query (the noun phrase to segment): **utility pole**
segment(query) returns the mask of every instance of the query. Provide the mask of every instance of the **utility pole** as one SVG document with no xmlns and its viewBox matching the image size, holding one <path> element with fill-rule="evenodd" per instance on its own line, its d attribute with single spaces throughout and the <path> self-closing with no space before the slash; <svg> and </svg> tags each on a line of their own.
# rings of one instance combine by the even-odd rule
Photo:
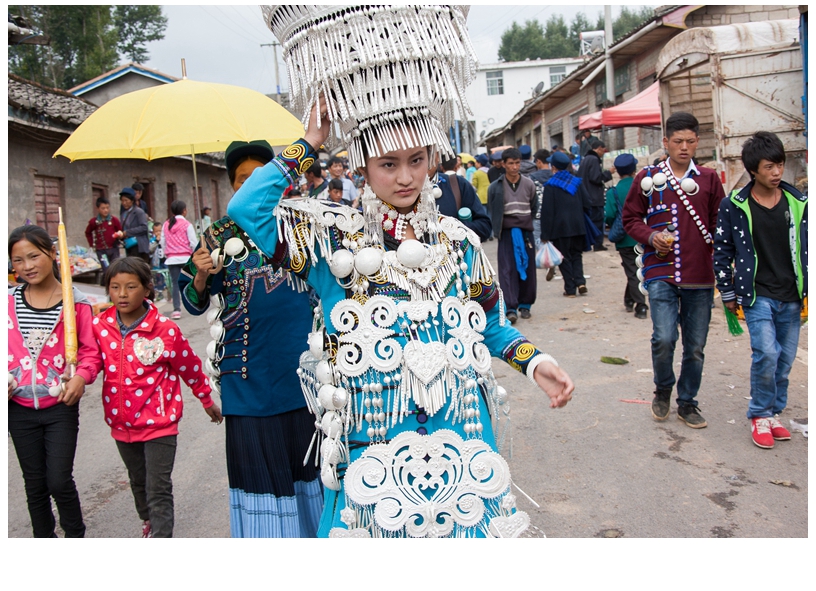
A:
<svg viewBox="0 0 816 591">
<path fill-rule="evenodd" d="M 273 46 L 274 60 L 275 73 L 276 91 L 276 102 L 280 103 L 280 89 L 279 70 L 277 56 L 277 48 L 280 44 L 276 41 L 265 44 L 259 44 L 263 47 L 268 46 Z"/>
<path fill-rule="evenodd" d="M 606 68 L 606 83 L 607 99 L 611 104 L 615 104 L 614 69 L 614 63 L 613 58 L 610 52 L 610 47 L 613 42 L 612 9 L 611 5 L 605 5 L 604 8 L 605 15 L 604 19 L 605 25 L 605 52 L 606 56 L 605 60 Z"/>
</svg>

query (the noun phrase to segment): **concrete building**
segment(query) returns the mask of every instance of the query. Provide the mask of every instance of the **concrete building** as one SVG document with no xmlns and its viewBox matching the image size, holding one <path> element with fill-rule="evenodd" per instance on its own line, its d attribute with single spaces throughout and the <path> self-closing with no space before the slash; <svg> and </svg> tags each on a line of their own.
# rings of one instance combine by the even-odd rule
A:
<svg viewBox="0 0 816 591">
<path fill-rule="evenodd" d="M 127 93 L 176 81 L 176 78 L 134 63 L 128 63 L 88 81 L 69 89 L 68 92 L 85 100 L 99 107 L 112 99 Z"/>
<path fill-rule="evenodd" d="M 188 202 L 189 218 L 193 219 L 193 171 L 190 157 L 165 158 L 152 161 L 130 159 L 78 160 L 72 163 L 63 157 L 53 158 L 53 154 L 68 137 L 97 107 L 87 100 L 62 90 L 45 87 L 9 73 L 8 83 L 8 230 L 29 222 L 45 227 L 54 237 L 57 232 L 58 208 L 62 207 L 69 245 L 87 245 L 84 233 L 85 226 L 94 213 L 94 204 L 97 197 L 105 195 L 112 203 L 114 215 L 119 215 L 118 194 L 121 189 L 138 181 L 145 185 L 145 196 L 154 219 L 161 223 L 169 217 L 169 204 L 177 198 Z M 227 202 L 232 193 L 224 166 L 223 154 L 197 155 L 198 184 L 203 204 L 212 206 L 214 218 L 225 214 Z"/>
<path fill-rule="evenodd" d="M 669 5 L 656 9 L 654 17 L 610 46 L 614 64 L 615 104 L 619 104 L 633 97 L 655 82 L 658 55 L 668 41 L 684 30 L 698 27 L 768 20 L 799 18 L 798 5 L 750 6 Z M 607 102 L 604 55 L 600 55 L 574 70 L 557 85 L 528 101 L 513 116 L 507 124 L 485 135 L 479 142 L 488 149 L 504 145 L 539 144 L 548 148 L 554 144 L 568 147 L 578 135 L 579 117 L 612 105 Z M 658 129 L 628 127 L 606 131 L 603 138 L 610 150 L 642 148 L 647 152 L 653 152 L 661 147 L 662 132 Z M 713 133 L 713 120 L 709 113 L 694 113 L 701 122 L 701 135 Z"/>
<path fill-rule="evenodd" d="M 523 107 L 526 101 L 550 89 L 583 64 L 584 58 L 569 58 L 530 60 L 515 62 L 502 62 L 479 65 L 475 81 L 469 85 L 466 91 L 466 98 L 473 113 L 471 125 L 478 139 L 507 124 L 516 112 Z"/>
</svg>

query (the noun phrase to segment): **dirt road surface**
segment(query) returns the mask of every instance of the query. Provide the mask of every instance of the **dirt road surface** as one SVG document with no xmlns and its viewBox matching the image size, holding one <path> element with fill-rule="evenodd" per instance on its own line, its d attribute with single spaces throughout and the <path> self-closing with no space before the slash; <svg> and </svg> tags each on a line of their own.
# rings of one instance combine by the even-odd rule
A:
<svg viewBox="0 0 816 591">
<path fill-rule="evenodd" d="M 722 538 L 807 537 L 808 496 L 807 439 L 799 432 L 767 451 L 753 445 L 746 413 L 750 383 L 750 345 L 747 331 L 737 338 L 729 335 L 718 298 L 710 327 L 702 385 L 698 400 L 709 427 L 695 431 L 677 419 L 674 401 L 668 421 L 654 422 L 649 406 L 654 388 L 650 354 L 651 321 L 637 319 L 623 309 L 624 276 L 617 253 L 612 249 L 583 255 L 589 295 L 573 299 L 564 298 L 560 275 L 546 283 L 544 270 L 538 271 L 538 298 L 530 320 L 519 320 L 515 327 L 555 358 L 576 383 L 575 398 L 565 409 L 549 409 L 546 396 L 508 366 L 494 359 L 494 371 L 511 395 L 512 445 L 505 449 L 515 484 L 540 507 L 516 490 L 518 508 L 530 514 L 531 525 L 525 537 Z M 185 388 L 185 413 L 181 424 L 174 475 L 175 537 L 229 537 L 228 489 L 224 448 L 224 427 L 211 424 L 199 404 Z M 99 382 L 88 389 L 81 403 L 81 426 L 74 473 L 80 495 L 89 537 L 138 537 L 140 529 L 124 467 L 102 417 Z M 20 470 L 10 438 L 8 442 L 8 537 L 31 537 Z M 799 354 L 791 373 L 788 409 L 780 416 L 783 423 L 808 417 L 807 324 L 801 333 Z M 209 337 L 204 318 L 184 314 L 179 325 L 202 357 Z M 630 362 L 622 366 L 601 363 L 601 356 L 622 357 Z M 495 265 L 496 240 L 485 245 Z M 679 371 L 680 344 L 674 357 Z"/>
</svg>

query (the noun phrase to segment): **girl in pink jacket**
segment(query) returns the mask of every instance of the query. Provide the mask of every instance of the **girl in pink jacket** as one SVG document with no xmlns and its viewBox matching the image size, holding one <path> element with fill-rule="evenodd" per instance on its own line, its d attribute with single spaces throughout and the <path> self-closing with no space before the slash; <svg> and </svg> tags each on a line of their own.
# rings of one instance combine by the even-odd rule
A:
<svg viewBox="0 0 816 591">
<path fill-rule="evenodd" d="M 174 514 L 171 476 L 174 463 L 179 422 L 182 416 L 183 405 L 181 381 L 186 382 L 213 422 L 220 423 L 222 419 L 220 409 L 210 397 L 211 385 L 203 372 L 202 363 L 176 324 L 161 314 L 149 299 L 152 295 L 151 270 L 145 262 L 134 257 L 116 259 L 108 269 L 105 279 L 106 289 L 114 306 L 94 317 L 92 326 L 100 351 L 97 361 L 97 369 L 104 369 L 103 394 L 104 417 L 110 428 L 121 457 L 127 468 L 138 514 L 142 522 L 142 537 L 172 537 Z"/>
<path fill-rule="evenodd" d="M 16 228 L 9 236 L 9 256 L 15 273 L 24 283 L 8 291 L 8 427 L 23 474 L 28 506 L 34 537 L 56 537 L 51 501 L 53 496 L 59 513 L 60 524 L 67 537 L 84 537 L 85 531 L 78 494 L 72 473 L 78 433 L 79 402 L 86 384 L 94 382 L 97 372 L 94 363 L 98 353 L 91 326 L 93 315 L 90 303 L 82 293 L 74 289 L 78 347 L 76 375 L 60 391 L 61 375 L 66 369 L 65 357 L 62 291 L 56 259 L 56 251 L 47 232 L 38 226 L 29 225 Z"/>
</svg>

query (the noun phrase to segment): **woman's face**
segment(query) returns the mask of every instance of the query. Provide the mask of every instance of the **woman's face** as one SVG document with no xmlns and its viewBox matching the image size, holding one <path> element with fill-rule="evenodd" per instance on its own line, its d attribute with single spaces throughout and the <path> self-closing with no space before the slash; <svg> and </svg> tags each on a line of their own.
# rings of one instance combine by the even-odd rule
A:
<svg viewBox="0 0 816 591">
<path fill-rule="evenodd" d="M 31 285 L 39 284 L 53 275 L 53 263 L 56 258 L 56 251 L 54 248 L 50 254 L 45 253 L 36 246 L 27 240 L 23 239 L 13 244 L 11 255 L 11 260 L 12 266 L 16 274 Z"/>
<path fill-rule="evenodd" d="M 420 147 L 391 151 L 380 157 L 369 157 L 361 171 L 367 183 L 376 196 L 402 213 L 406 213 L 411 210 L 416 202 L 427 176 L 428 168 L 428 151 L 426 147 Z"/>
<path fill-rule="evenodd" d="M 235 179 L 232 186 L 234 191 L 237 191 L 250 176 L 255 169 L 264 166 L 264 164 L 254 159 L 247 159 L 238 165 L 235 170 Z"/>
<path fill-rule="evenodd" d="M 120 202 L 122 206 L 125 210 L 129 210 L 133 205 L 133 199 L 132 201 L 129 197 L 123 196 L 120 197 Z"/>
</svg>

